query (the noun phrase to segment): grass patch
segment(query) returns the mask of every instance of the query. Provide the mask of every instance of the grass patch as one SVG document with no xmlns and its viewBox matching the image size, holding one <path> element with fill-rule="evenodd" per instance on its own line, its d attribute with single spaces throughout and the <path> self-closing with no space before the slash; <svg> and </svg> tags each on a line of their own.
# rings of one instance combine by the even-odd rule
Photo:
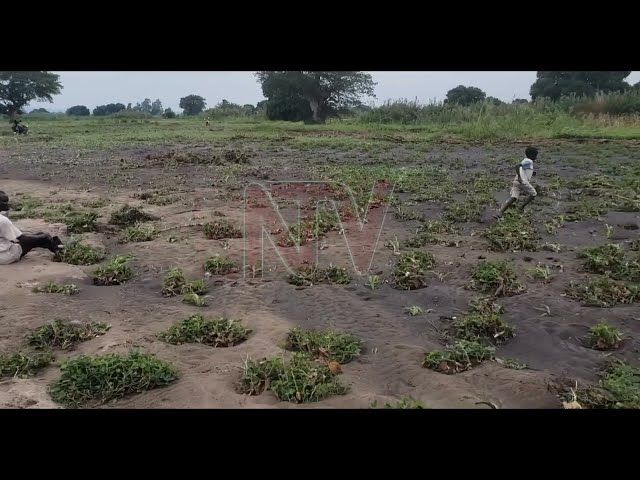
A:
<svg viewBox="0 0 640 480">
<path fill-rule="evenodd" d="M 621 244 L 606 244 L 601 246 L 584 249 L 579 256 L 584 259 L 582 266 L 583 270 L 591 273 L 607 275 L 614 279 L 636 282 L 640 281 L 640 264 L 637 259 L 630 262 L 626 257 L 626 252 Z"/>
<path fill-rule="evenodd" d="M 443 219 L 450 222 L 454 223 L 477 222 L 481 221 L 486 208 L 492 201 L 488 196 L 482 195 L 474 196 L 476 195 L 467 197 L 464 201 L 449 204 L 443 214 Z"/>
<path fill-rule="evenodd" d="M 178 371 L 170 364 L 153 355 L 133 351 L 126 355 L 115 353 L 103 355 L 89 356 L 83 355 L 71 358 L 61 365 L 61 377 L 50 385 L 49 392 L 54 401 L 69 406 L 82 406 L 91 403 L 99 404 L 131 394 L 149 390 L 168 384 L 178 378 Z"/>
<path fill-rule="evenodd" d="M 421 248 L 427 245 L 431 245 L 446 244 L 444 240 L 430 232 L 425 231 L 421 231 L 415 235 L 404 242 L 404 246 L 410 248 Z"/>
<path fill-rule="evenodd" d="M 110 204 L 110 200 L 105 198 L 98 198 L 98 199 L 87 201 L 82 202 L 81 205 L 86 208 L 101 208 L 106 206 Z"/>
<path fill-rule="evenodd" d="M 66 350 L 73 348 L 77 344 L 96 338 L 107 333 L 111 326 L 105 323 L 91 322 L 78 325 L 65 323 L 61 320 L 57 319 L 50 323 L 39 327 L 27 337 L 28 344 L 38 349 L 42 349 L 56 347 Z"/>
<path fill-rule="evenodd" d="M 469 370 L 486 360 L 491 360 L 494 358 L 495 348 L 483 345 L 475 341 L 459 340 L 452 345 L 448 347 L 443 351 L 434 351 L 426 353 L 423 362 L 423 366 L 432 370 L 447 374 L 452 374 L 464 371 Z"/>
<path fill-rule="evenodd" d="M 570 388 L 559 396 L 566 402 L 564 408 L 576 408 L 572 406 L 568 407 L 566 404 L 578 405 L 578 408 L 595 409 L 640 409 L 640 369 L 636 368 L 621 361 L 615 361 L 608 364 L 604 370 L 599 373 L 600 379 L 598 386 L 590 385 L 577 389 Z"/>
<path fill-rule="evenodd" d="M 584 259 L 583 265 L 583 269 L 588 272 L 598 274 L 603 274 L 610 273 L 617 270 L 624 262 L 625 252 L 621 244 L 606 244 L 604 245 L 585 249 L 580 253 L 580 257 Z"/>
<path fill-rule="evenodd" d="M 505 367 L 505 368 L 517 370 L 522 370 L 527 369 L 529 368 L 527 364 L 519 362 L 519 361 L 513 359 L 507 358 L 504 359 L 496 358 L 495 361 Z"/>
<path fill-rule="evenodd" d="M 19 352 L 17 353 L 0 353 L 0 378 L 5 377 L 27 377 L 33 375 L 53 362 L 55 358 L 51 352 Z"/>
<path fill-rule="evenodd" d="M 127 227 L 121 234 L 119 241 L 121 243 L 132 243 L 151 241 L 157 237 L 158 233 L 156 227 L 150 224 L 136 223 L 137 224 Z"/>
<path fill-rule="evenodd" d="M 392 273 L 394 288 L 405 290 L 412 290 L 422 288 L 427 285 L 426 278 L 426 273 L 436 265 L 435 257 L 430 252 L 416 251 L 411 251 L 402 255 L 396 264 Z"/>
<path fill-rule="evenodd" d="M 624 338 L 620 331 L 614 327 L 603 322 L 604 323 L 599 323 L 591 327 L 585 339 L 585 343 L 590 348 L 603 351 L 617 349 L 620 345 Z"/>
<path fill-rule="evenodd" d="M 451 222 L 446 220 L 438 219 L 436 220 L 432 220 L 425 223 L 418 229 L 416 233 L 423 232 L 428 232 L 434 234 L 454 234 L 458 233 L 458 228 Z"/>
<path fill-rule="evenodd" d="M 601 378 L 601 386 L 613 395 L 616 403 L 616 408 L 629 408 L 636 409 L 640 408 L 640 370 L 622 362 L 616 362 L 604 371 Z"/>
<path fill-rule="evenodd" d="M 206 238 L 220 240 L 220 239 L 241 238 L 243 237 L 242 232 L 231 224 L 231 223 L 225 220 L 219 220 L 209 223 L 205 223 L 203 227 Z"/>
<path fill-rule="evenodd" d="M 421 307 L 413 305 L 413 306 L 406 307 L 405 310 L 410 316 L 415 316 L 420 315 L 424 313 L 424 309 Z"/>
<path fill-rule="evenodd" d="M 163 296 L 171 296 L 193 294 L 202 295 L 206 294 L 206 288 L 205 281 L 202 279 L 191 281 L 187 281 L 181 268 L 171 267 L 163 279 L 163 287 L 161 292 Z"/>
<path fill-rule="evenodd" d="M 79 213 L 71 215 L 64 219 L 67 229 L 67 233 L 76 234 L 88 232 L 94 232 L 98 230 L 97 223 L 98 214 L 94 212 L 87 213 Z"/>
<path fill-rule="evenodd" d="M 316 362 L 305 353 L 295 352 L 289 362 L 280 357 L 258 360 L 246 359 L 238 388 L 239 393 L 254 395 L 260 394 L 266 390 L 272 391 L 280 401 L 286 401 L 296 403 L 309 403 L 319 401 L 333 395 L 343 395 L 349 391 L 349 387 L 342 384 L 337 376 L 327 365 Z"/>
<path fill-rule="evenodd" d="M 206 261 L 204 268 L 207 273 L 214 275 L 225 275 L 230 273 L 234 273 L 238 272 L 238 267 L 235 261 L 225 256 L 215 255 Z"/>
<path fill-rule="evenodd" d="M 592 201 L 583 201 L 570 205 L 564 215 L 565 221 L 576 221 L 592 219 L 601 220 L 602 215 L 606 214 L 608 210 L 604 204 L 605 203 Z"/>
<path fill-rule="evenodd" d="M 112 213 L 109 222 L 111 224 L 121 226 L 129 226 L 150 221 L 157 220 L 158 218 L 152 215 L 146 213 L 138 207 L 128 205 L 124 205 L 118 210 Z"/>
<path fill-rule="evenodd" d="M 478 342 L 483 341 L 493 342 L 497 344 L 502 344 L 514 336 L 514 329 L 502 319 L 503 308 L 499 305 L 493 302 L 491 297 L 479 299 L 472 303 L 471 310 L 457 318 L 452 325 L 455 332 L 455 336 L 459 339 Z"/>
<path fill-rule="evenodd" d="M 80 290 L 77 285 L 73 284 L 69 284 L 61 285 L 51 281 L 43 286 L 37 286 L 32 290 L 36 293 L 52 293 L 68 295 L 69 296 L 79 294 Z"/>
<path fill-rule="evenodd" d="M 65 248 L 57 251 L 53 257 L 53 261 L 82 266 L 91 265 L 101 262 L 105 258 L 106 254 L 104 250 L 96 248 L 86 244 L 83 244 L 79 238 L 72 238 L 67 242 L 65 244 Z"/>
<path fill-rule="evenodd" d="M 297 269 L 295 273 L 290 274 L 288 278 L 288 283 L 299 286 L 305 285 L 310 286 L 321 283 L 328 284 L 336 284 L 345 285 L 351 283 L 351 278 L 346 269 L 332 266 L 327 268 L 323 268 L 317 265 L 303 265 Z"/>
<path fill-rule="evenodd" d="M 237 345 L 245 341 L 248 337 L 251 330 L 245 327 L 237 321 L 221 317 L 213 319 L 208 319 L 201 315 L 196 314 L 171 327 L 167 331 L 160 333 L 159 338 L 164 341 L 171 344 L 178 345 L 186 343 L 198 343 L 214 347 L 229 347 Z"/>
<path fill-rule="evenodd" d="M 294 328 L 288 332 L 285 342 L 285 349 L 290 351 L 305 352 L 317 359 L 321 358 L 331 361 L 335 361 L 341 364 L 347 363 L 360 354 L 362 347 L 362 341 L 350 334 L 328 330 L 327 331 L 309 330 L 305 330 L 298 328 Z"/>
<path fill-rule="evenodd" d="M 529 277 L 536 280 L 540 280 L 546 283 L 550 282 L 553 277 L 551 270 L 548 265 L 538 265 L 529 269 L 528 270 Z"/>
<path fill-rule="evenodd" d="M 424 215 L 409 209 L 403 207 L 398 205 L 396 208 L 395 217 L 400 220 L 403 221 L 419 220 L 422 221 L 424 220 Z"/>
<path fill-rule="evenodd" d="M 206 300 L 206 296 L 204 296 L 191 292 L 193 293 L 187 293 L 183 298 L 181 302 L 193 305 L 199 307 L 203 307 L 207 306 Z"/>
<path fill-rule="evenodd" d="M 489 241 L 489 249 L 493 251 L 503 252 L 508 251 L 536 251 L 538 246 L 538 235 L 533 225 L 531 218 L 516 212 L 510 211 L 501 220 L 494 223 L 484 230 L 483 236 Z"/>
<path fill-rule="evenodd" d="M 566 290 L 566 295 L 570 298 L 581 301 L 587 306 L 595 306 L 603 308 L 613 307 L 618 304 L 630 304 L 640 301 L 640 286 L 635 285 L 631 285 L 613 280 L 607 277 L 592 277 L 583 282 L 571 282 Z"/>
<path fill-rule="evenodd" d="M 93 282 L 96 285 L 108 286 L 113 285 L 119 285 L 126 282 L 132 278 L 134 274 L 133 269 L 130 264 L 132 257 L 128 255 L 118 255 L 111 260 L 108 264 L 100 267 L 96 270 Z"/>
<path fill-rule="evenodd" d="M 517 280 L 517 276 L 510 265 L 508 261 L 491 261 L 483 260 L 476 265 L 472 271 L 472 277 L 469 288 L 490 294 L 496 297 L 501 296 L 511 296 L 519 294 L 525 291 L 525 286 Z"/>
</svg>

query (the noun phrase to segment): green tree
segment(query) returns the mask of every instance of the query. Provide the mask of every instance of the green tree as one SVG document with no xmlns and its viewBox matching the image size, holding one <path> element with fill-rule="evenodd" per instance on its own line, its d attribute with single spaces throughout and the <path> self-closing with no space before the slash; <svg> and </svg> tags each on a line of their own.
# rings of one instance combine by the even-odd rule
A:
<svg viewBox="0 0 640 480">
<path fill-rule="evenodd" d="M 152 109 L 152 103 L 150 99 L 149 98 L 145 98 L 142 103 L 141 106 L 141 111 L 145 113 L 151 113 Z"/>
<path fill-rule="evenodd" d="M 44 108 L 39 108 L 32 110 L 28 113 L 42 113 L 46 114 L 50 113 L 49 111 Z"/>
<path fill-rule="evenodd" d="M 79 105 L 71 107 L 65 111 L 67 115 L 80 116 L 88 116 L 90 115 L 90 111 L 86 106 L 82 105 Z"/>
<path fill-rule="evenodd" d="M 105 105 L 101 105 L 94 108 L 93 113 L 94 116 L 104 116 L 113 114 L 126 109 L 125 105 L 121 103 L 113 103 Z"/>
<path fill-rule="evenodd" d="M 468 87 L 460 85 L 448 91 L 446 95 L 445 103 L 450 103 L 464 106 L 483 101 L 486 97 L 486 93 L 476 87 Z"/>
<path fill-rule="evenodd" d="M 556 102 L 560 97 L 572 95 L 592 97 L 599 92 L 606 93 L 620 91 L 630 88 L 630 85 L 623 80 L 630 75 L 631 71 L 537 71 L 537 79 L 532 85 L 530 89 L 530 94 L 533 100 L 537 98 L 548 98 Z"/>
<path fill-rule="evenodd" d="M 0 71 L 0 109 L 12 119 L 18 114 L 22 113 L 23 109 L 32 101 L 43 101 L 52 102 L 52 97 L 60 93 L 62 88 L 58 75 L 44 71 L 21 72 L 5 71 Z"/>
<path fill-rule="evenodd" d="M 205 109 L 206 105 L 206 101 L 203 97 L 196 95 L 191 94 L 187 96 L 180 99 L 179 108 L 183 109 L 183 113 L 190 116 L 199 114 Z"/>
<path fill-rule="evenodd" d="M 158 99 L 156 99 L 151 105 L 151 109 L 150 113 L 155 116 L 157 115 L 161 115 L 163 111 L 163 109 L 162 102 Z"/>
<path fill-rule="evenodd" d="M 168 108 L 164 111 L 163 116 L 164 118 L 171 119 L 176 117 L 176 113 L 170 108 Z"/>
<path fill-rule="evenodd" d="M 262 87 L 263 95 L 268 99 L 267 108 L 267 116 L 271 119 L 276 119 L 322 123 L 329 117 L 338 116 L 339 112 L 357 105 L 363 95 L 374 97 L 374 88 L 376 84 L 369 73 L 356 71 L 346 72 L 283 71 L 262 71 L 255 73 Z"/>
</svg>

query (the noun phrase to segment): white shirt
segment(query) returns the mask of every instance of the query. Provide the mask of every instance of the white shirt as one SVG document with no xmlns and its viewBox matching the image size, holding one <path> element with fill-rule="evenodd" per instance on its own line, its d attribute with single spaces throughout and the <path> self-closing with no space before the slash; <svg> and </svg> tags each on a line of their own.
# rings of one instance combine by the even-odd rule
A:
<svg viewBox="0 0 640 480">
<path fill-rule="evenodd" d="M 17 242 L 17 238 L 23 234 L 19 229 L 15 227 L 11 220 L 6 217 L 4 213 L 0 212 L 0 253 L 7 252 L 13 243 L 13 242 Z"/>
<path fill-rule="evenodd" d="M 519 169 L 520 177 L 523 183 L 529 184 L 534 172 L 533 167 L 533 161 L 527 158 L 522 160 Z M 514 179 L 514 183 L 519 183 L 517 174 Z"/>
</svg>

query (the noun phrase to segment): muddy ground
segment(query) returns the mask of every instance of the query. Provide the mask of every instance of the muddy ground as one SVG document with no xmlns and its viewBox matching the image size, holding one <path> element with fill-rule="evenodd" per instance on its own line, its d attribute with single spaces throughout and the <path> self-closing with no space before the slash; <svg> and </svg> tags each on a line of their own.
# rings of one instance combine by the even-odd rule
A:
<svg viewBox="0 0 640 480">
<path fill-rule="evenodd" d="M 638 212 L 610 212 L 601 219 L 569 223 L 551 237 L 541 225 L 563 202 L 562 197 L 533 206 L 543 241 L 566 244 L 563 252 L 491 253 L 479 234 L 491 221 L 492 210 L 488 208 L 482 223 L 463 224 L 459 247 L 427 246 L 438 260 L 438 272 L 448 273 L 441 282 L 434 275 L 427 288 L 401 292 L 384 283 L 375 291 L 366 286 L 368 273 L 347 285 L 317 285 L 301 288 L 286 283 L 286 271 L 269 248 L 265 258 L 270 269 L 262 279 L 239 273 L 209 279 L 209 306 L 200 309 L 160 295 L 163 274 L 172 266 L 181 266 L 190 277 L 203 277 L 203 261 L 218 252 L 241 261 L 246 248 L 254 256 L 261 245 L 239 239 L 207 240 L 196 224 L 213 220 L 217 211 L 239 224 L 244 220 L 243 187 L 249 182 L 311 180 L 310 168 L 330 164 L 370 165 L 393 162 L 393 166 L 414 165 L 447 167 L 452 175 L 490 171 L 505 188 L 495 197 L 499 203 L 507 198 L 513 163 L 520 160 L 525 145 L 500 146 L 441 144 L 422 153 L 399 146 L 375 157 L 362 152 L 299 151 L 283 146 L 236 142 L 216 149 L 205 144 L 152 147 L 125 147 L 102 151 L 53 150 L 41 145 L 21 145 L 0 151 L 0 188 L 16 199 L 26 195 L 52 203 L 101 201 L 100 224 L 105 225 L 110 213 L 127 202 L 161 218 L 155 224 L 165 232 L 152 242 L 118 244 L 116 233 L 107 231 L 83 235 L 92 243 L 106 247 L 110 254 L 133 253 L 136 277 L 125 285 L 109 287 L 93 286 L 90 276 L 95 269 L 52 262 L 49 251 L 33 251 L 17 264 L 0 267 L 0 351 L 15 351 L 31 330 L 53 319 L 107 322 L 113 326 L 109 332 L 58 356 L 57 364 L 28 379 L 5 379 L 0 385 L 0 406 L 16 408 L 56 407 L 45 389 L 59 374 L 59 363 L 71 355 L 126 351 L 136 345 L 177 365 L 182 377 L 170 386 L 112 401 L 106 408 L 294 408 L 317 407 L 360 408 L 409 396 L 433 408 L 488 408 L 486 401 L 500 408 L 563 408 L 551 385 L 559 379 L 595 383 L 597 370 L 606 354 L 584 347 L 580 340 L 591 326 L 604 318 L 631 337 L 614 355 L 637 364 L 640 315 L 637 305 L 603 309 L 586 307 L 563 296 L 564 285 L 581 276 L 576 251 L 605 242 L 603 224 L 615 226 L 614 242 L 639 238 L 638 231 L 621 227 L 640 222 Z M 363 338 L 365 347 L 359 358 L 343 367 L 343 380 L 351 385 L 350 393 L 304 407 L 279 401 L 269 391 L 258 396 L 240 395 L 234 390 L 244 358 L 278 355 L 285 333 L 293 326 L 339 329 Z M 516 337 L 497 349 L 497 357 L 514 359 L 529 366 L 522 370 L 507 369 L 496 362 L 485 362 L 472 370 L 447 376 L 420 366 L 425 351 L 442 348 L 442 334 L 451 318 L 465 310 L 476 293 L 467 289 L 471 268 L 481 258 L 508 258 L 527 285 L 527 293 L 502 299 L 506 320 L 516 328 Z M 214 349 L 203 345 L 169 345 L 158 340 L 155 334 L 189 315 L 203 313 L 241 319 L 253 332 L 247 341 L 235 347 Z M 540 145 L 539 184 L 550 171 L 564 177 L 592 173 L 610 145 L 595 145 L 592 150 L 572 142 L 549 142 Z M 420 222 L 398 220 L 391 209 L 384 222 L 370 270 L 386 277 L 396 257 L 386 245 L 389 240 L 408 238 Z M 330 232 L 320 252 L 320 262 L 349 266 L 349 253 L 339 233 Z M 32 286 L 49 281 L 78 283 L 82 291 L 77 296 L 32 293 Z M 526 270 L 538 262 L 563 266 L 549 284 L 528 280 Z M 15 221 L 22 231 L 45 230 L 68 239 L 64 225 L 30 218 Z M 369 234 L 354 239 L 350 246 L 360 265 L 368 263 L 372 242 Z M 153 205 L 133 197 L 137 192 L 170 188 L 168 205 Z M 608 162 L 633 162 L 639 159 L 632 147 L 605 155 Z M 410 207 L 432 219 L 442 211 L 442 205 L 425 202 Z M 411 317 L 403 310 L 410 305 L 421 305 L 429 313 Z M 257 201 L 249 209 L 249 219 L 270 209 Z M 237 152 L 240 158 L 224 157 L 227 151 Z M 289 219 L 296 210 L 283 208 Z"/>
</svg>

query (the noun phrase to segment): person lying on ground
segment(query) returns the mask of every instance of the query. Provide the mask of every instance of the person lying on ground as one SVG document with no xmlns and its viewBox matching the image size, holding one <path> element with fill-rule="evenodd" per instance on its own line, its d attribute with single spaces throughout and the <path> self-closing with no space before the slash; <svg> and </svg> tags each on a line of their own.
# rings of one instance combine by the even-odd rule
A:
<svg viewBox="0 0 640 480">
<path fill-rule="evenodd" d="M 516 175 L 513 181 L 510 193 L 510 197 L 495 216 L 495 218 L 501 218 L 505 211 L 517 201 L 521 193 L 525 192 L 527 196 L 520 207 L 521 212 L 530 203 L 532 202 L 537 195 L 535 188 L 531 185 L 530 180 L 535 174 L 533 162 L 537 159 L 538 151 L 535 147 L 527 147 L 525 151 L 525 157 L 516 168 Z"/>
<path fill-rule="evenodd" d="M 5 265 L 17 262 L 34 248 L 44 248 L 50 250 L 53 254 L 63 247 L 62 243 L 59 237 L 43 232 L 38 232 L 34 234 L 30 234 L 22 233 L 11 221 L 6 215 L 10 208 L 9 199 L 8 195 L 4 192 L 0 190 L 0 265 Z"/>
</svg>

